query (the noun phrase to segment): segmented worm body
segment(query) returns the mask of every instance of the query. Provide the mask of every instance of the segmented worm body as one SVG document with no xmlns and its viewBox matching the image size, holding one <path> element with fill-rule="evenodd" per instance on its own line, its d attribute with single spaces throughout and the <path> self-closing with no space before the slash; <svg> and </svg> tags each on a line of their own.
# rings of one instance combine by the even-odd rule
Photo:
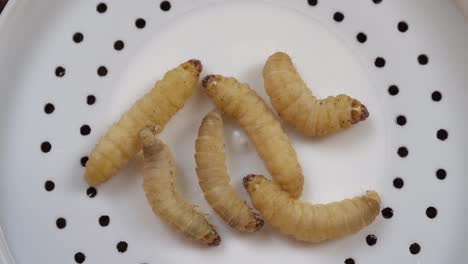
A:
<svg viewBox="0 0 468 264">
<path fill-rule="evenodd" d="M 263 220 L 248 207 L 243 199 L 238 196 L 230 183 L 230 178 L 227 171 L 223 139 L 223 122 L 222 117 L 215 109 L 205 116 L 200 126 L 195 146 L 196 151 L 195 155 L 196 167 L 199 183 L 205 198 L 218 215 L 227 223 L 232 227 L 243 232 L 254 232 L 260 229 L 263 225 Z"/>
<path fill-rule="evenodd" d="M 120 170 L 141 148 L 138 136 L 139 131 L 148 125 L 156 125 L 163 129 L 166 124 L 173 115 L 184 106 L 185 101 L 191 96 L 195 86 L 197 84 L 202 67 L 200 61 L 196 60 L 190 60 L 167 72 L 161 80 L 157 82 L 152 89 L 135 103 L 128 111 L 124 113 L 120 120 L 112 126 L 93 149 L 86 165 L 85 178 L 89 185 L 93 186 L 99 184 L 108 180 Z"/>
<path fill-rule="evenodd" d="M 374 191 L 367 191 L 365 195 L 354 197 L 354 198 L 328 204 L 312 204 L 293 199 L 276 185 L 261 175 L 249 175 L 244 178 L 244 185 L 251 198 L 253 205 L 261 214 L 264 220 L 282 233 L 289 235 L 298 240 L 316 242 L 338 238 L 355 233 L 372 223 L 379 213 L 381 200 L 378 194 Z"/>
<path fill-rule="evenodd" d="M 286 54 L 281 52 L 277 52 L 269 57 L 263 69 L 264 87 L 270 98 L 271 103 L 281 118 L 305 135 L 310 136 L 323 136 L 338 132 L 366 119 L 369 115 L 367 108 L 357 100 L 343 94 L 332 97 L 333 96 L 320 100 L 315 97 L 300 76 L 293 64 L 290 57 Z"/>
<path fill-rule="evenodd" d="M 267 169 L 277 184 L 294 198 L 300 197 L 303 187 L 303 177 L 301 168 L 298 161 L 296 153 L 278 121 L 262 99 L 246 84 L 241 83 L 234 78 L 217 75 L 209 75 L 203 79 L 202 84 L 206 93 L 213 101 L 218 109 L 238 122 L 255 146 L 260 157 L 264 162 Z"/>
<path fill-rule="evenodd" d="M 176 175 L 174 161 L 168 147 L 161 141 L 155 137 L 156 131 L 149 128 L 145 128 L 140 133 L 140 138 L 143 145 L 144 165 L 144 177 L 143 186 L 147 199 L 155 214 L 159 216 L 164 221 L 190 238 L 201 242 L 211 246 L 216 246 L 220 244 L 221 239 L 214 227 L 208 222 L 204 214 L 196 210 L 195 206 L 186 201 L 176 190 Z"/>
</svg>

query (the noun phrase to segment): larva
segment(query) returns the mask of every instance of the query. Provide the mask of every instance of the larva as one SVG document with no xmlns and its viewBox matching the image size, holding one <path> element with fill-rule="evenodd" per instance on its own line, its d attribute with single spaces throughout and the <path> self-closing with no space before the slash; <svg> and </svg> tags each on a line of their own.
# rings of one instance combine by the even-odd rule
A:
<svg viewBox="0 0 468 264">
<path fill-rule="evenodd" d="M 260 229 L 264 223 L 246 204 L 236 193 L 230 182 L 230 178 L 227 172 L 224 149 L 223 136 L 223 121 L 221 116 L 215 109 L 206 115 L 201 123 L 195 145 L 196 153 L 195 152 L 196 170 L 200 186 L 203 192 L 205 198 L 219 216 L 232 227 L 243 232 L 254 232 Z"/>
<path fill-rule="evenodd" d="M 167 72 L 161 80 L 157 82 L 151 90 L 141 98 L 123 115 L 119 121 L 112 126 L 93 149 L 86 165 L 85 178 L 89 185 L 93 186 L 106 181 L 118 172 L 141 148 L 138 138 L 138 132 L 147 125 L 157 125 L 162 129 L 172 116 L 183 107 L 186 100 L 191 96 L 195 86 L 197 84 L 202 67 L 200 61 L 192 59 Z"/>
<path fill-rule="evenodd" d="M 343 94 L 333 97 L 331 96 L 321 100 L 315 98 L 310 90 L 299 75 L 290 58 L 286 53 L 278 52 L 269 57 L 263 69 L 264 87 L 274 108 L 281 118 L 305 135 L 310 136 L 322 136 L 331 134 L 340 131 L 366 119 L 369 115 L 367 108 L 357 100 Z"/>
<path fill-rule="evenodd" d="M 232 77 L 225 77 L 218 75 L 209 75 L 203 79 L 202 84 L 207 95 L 213 100 L 215 104 L 221 111 L 237 121 L 254 144 L 260 157 L 264 162 L 267 169 L 277 183 L 294 198 L 300 197 L 303 187 L 303 180 L 302 170 L 299 164 L 296 153 L 281 126 L 263 100 L 246 84 L 241 83 Z"/>
<path fill-rule="evenodd" d="M 357 232 L 371 223 L 379 213 L 381 200 L 378 194 L 374 191 L 367 191 L 365 195 L 354 197 L 354 198 L 328 204 L 316 204 L 314 205 L 293 199 L 276 185 L 261 175 L 249 175 L 244 178 L 244 185 L 251 198 L 253 205 L 261 214 L 265 220 L 282 233 L 293 236 L 295 239 L 310 242 L 316 242 L 338 238 Z"/>
<path fill-rule="evenodd" d="M 222 241 L 214 227 L 208 222 L 204 214 L 196 210 L 194 205 L 187 202 L 176 190 L 176 175 L 174 161 L 168 147 L 161 141 L 155 137 L 156 131 L 150 128 L 144 128 L 139 135 L 143 146 L 144 166 L 144 174 L 143 187 L 148 201 L 154 213 L 160 217 L 164 221 L 178 230 L 188 237 L 206 244 L 210 246 L 217 246 Z"/>
</svg>

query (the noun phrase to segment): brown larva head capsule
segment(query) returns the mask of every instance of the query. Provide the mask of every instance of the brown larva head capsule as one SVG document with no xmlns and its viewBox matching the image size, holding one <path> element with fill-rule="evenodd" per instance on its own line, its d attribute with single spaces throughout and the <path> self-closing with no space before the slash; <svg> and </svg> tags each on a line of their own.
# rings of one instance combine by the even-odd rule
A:
<svg viewBox="0 0 468 264">
<path fill-rule="evenodd" d="M 210 87 L 213 81 L 215 81 L 215 80 L 220 78 L 220 76 L 218 75 L 208 75 L 202 79 L 201 84 L 202 82 L 202 87 L 207 89 L 208 88 Z"/>
<path fill-rule="evenodd" d="M 362 121 L 368 118 L 369 117 L 369 113 L 367 107 L 365 105 L 361 104 L 361 121 Z"/>
<path fill-rule="evenodd" d="M 203 68 L 201 61 L 196 59 L 192 59 L 188 61 L 188 63 L 194 66 L 196 70 L 200 73 L 202 72 Z"/>
<path fill-rule="evenodd" d="M 257 175 L 252 174 L 245 176 L 243 179 L 243 184 L 248 193 L 255 192 L 257 188 L 262 182 L 268 180 L 262 175 Z"/>
<path fill-rule="evenodd" d="M 261 229 L 265 223 L 261 217 L 260 219 L 260 215 L 256 213 L 252 212 L 253 217 L 254 215 L 255 222 L 251 222 L 246 228 L 249 232 L 255 232 Z"/>
<path fill-rule="evenodd" d="M 251 174 L 246 176 L 243 179 L 243 184 L 246 189 L 248 189 L 248 187 L 251 182 L 255 177 L 257 175 Z"/>
<path fill-rule="evenodd" d="M 369 113 L 367 107 L 359 102 L 358 100 L 353 100 L 351 107 L 351 123 L 354 124 L 358 123 L 358 122 L 366 120 L 369 116 Z"/>
<path fill-rule="evenodd" d="M 217 232 L 215 231 L 211 232 L 203 239 L 206 241 L 207 241 L 208 246 L 218 246 L 221 242 L 221 238 Z"/>
<path fill-rule="evenodd" d="M 264 220 L 261 218 L 260 217 L 258 214 L 255 214 L 256 222 L 256 226 L 257 230 L 258 230 L 264 226 Z"/>
<path fill-rule="evenodd" d="M 192 59 L 182 64 L 181 67 L 185 70 L 193 72 L 195 72 L 199 75 L 203 69 L 202 63 L 198 60 L 196 59 Z"/>
<path fill-rule="evenodd" d="M 219 75 L 209 75 L 204 78 L 203 78 L 201 82 L 202 86 L 209 97 L 216 98 L 219 96 L 220 92 L 217 86 L 217 83 L 223 79 L 223 77 Z"/>
</svg>

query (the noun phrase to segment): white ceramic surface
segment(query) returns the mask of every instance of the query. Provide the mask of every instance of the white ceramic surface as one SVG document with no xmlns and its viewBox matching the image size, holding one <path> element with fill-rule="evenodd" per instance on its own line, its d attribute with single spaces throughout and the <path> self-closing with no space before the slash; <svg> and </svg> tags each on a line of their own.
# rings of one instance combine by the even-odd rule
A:
<svg viewBox="0 0 468 264">
<path fill-rule="evenodd" d="M 466 259 L 466 187 L 468 125 L 465 114 L 467 110 L 468 27 L 453 2 L 446 1 L 424 1 L 384 0 L 376 5 L 373 1 L 319 0 L 317 5 L 311 5 L 305 0 L 281 1 L 194 1 L 172 0 L 170 11 L 161 11 L 160 1 L 148 0 L 134 1 L 104 0 L 108 9 L 102 14 L 95 10 L 100 1 L 18 0 L 9 5 L 0 19 L 0 223 L 11 254 L 3 248 L 3 263 L 73 263 L 76 252 L 86 255 L 85 263 L 331 263 L 342 263 L 350 257 L 357 263 L 463 263 Z M 172 149 L 177 161 L 180 186 L 185 196 L 207 212 L 223 238 L 222 244 L 215 248 L 202 247 L 169 230 L 152 213 L 146 202 L 141 186 L 141 162 L 138 158 L 116 177 L 97 188 L 99 193 L 93 198 L 87 196 L 80 159 L 88 154 L 92 147 L 111 124 L 168 69 L 192 57 L 199 58 L 205 66 L 203 74 L 216 73 L 235 76 L 250 85 L 266 99 L 261 72 L 265 58 L 278 49 L 291 54 L 302 76 L 319 97 L 345 92 L 368 105 L 372 117 L 347 131 L 321 139 L 306 139 L 284 125 L 298 153 L 305 175 L 305 189 L 302 199 L 317 202 L 328 202 L 352 196 L 371 188 L 381 193 L 384 208 L 393 208 L 393 217 L 386 219 L 381 214 L 372 225 L 355 235 L 339 240 L 313 245 L 296 242 L 273 231 L 269 226 L 254 234 L 239 234 L 223 224 L 204 201 L 196 180 L 193 155 L 196 132 L 202 118 L 213 106 L 200 89 L 167 126 L 162 136 Z M 252 145 L 236 125 L 227 120 L 225 137 L 232 180 L 239 192 L 248 200 L 240 183 L 246 173 L 266 173 Z M 104 228 L 97 221 L 101 215 L 110 216 L 110 224 Z M 426 216 L 426 209 L 431 206 L 437 209 L 438 215 L 432 219 Z M 399 157 L 396 150 L 404 145 L 409 151 L 407 158 Z M 53 146 L 49 153 L 41 153 L 41 143 L 47 141 Z M 123 254 L 115 248 L 119 241 L 126 241 L 128 248 Z M 436 137 L 439 128 L 448 131 L 448 138 L 442 141 Z M 426 54 L 430 60 L 425 66 L 417 62 L 419 54 Z M 369 234 L 377 236 L 377 243 L 371 247 L 365 242 Z M 80 127 L 85 124 L 91 127 L 91 135 L 80 135 Z M 48 179 L 56 184 L 54 190 L 47 192 L 43 186 Z M 62 216 L 66 220 L 66 228 L 57 229 L 56 220 Z M 115 40 L 124 40 L 125 46 L 120 52 L 114 49 Z M 380 68 L 373 65 L 377 56 L 385 59 L 385 66 Z M 420 253 L 412 254 L 409 248 L 414 242 L 421 246 Z M 140 17 L 146 20 L 145 28 L 137 28 L 134 21 Z M 400 189 L 393 187 L 394 178 L 401 178 L 405 185 Z M 444 180 L 436 178 L 436 170 L 443 168 L 447 174 Z M 77 31 L 83 34 L 84 40 L 76 44 L 72 38 Z M 397 25 L 404 20 L 410 28 L 405 32 L 400 32 Z M 108 68 L 108 74 L 101 78 L 96 71 L 101 66 Z M 344 20 L 338 23 L 333 18 L 335 11 L 344 14 Z M 399 126 L 395 120 L 400 114 L 406 117 L 407 123 Z M 43 109 L 48 102 L 54 105 L 54 111 L 48 115 Z M 391 96 L 388 90 L 391 85 L 398 85 L 399 93 Z M 58 65 L 67 70 L 62 78 L 55 75 Z M 368 39 L 362 44 L 355 37 L 361 31 Z M 92 106 L 87 104 L 87 95 L 94 95 L 97 100 Z M 432 99 L 434 90 L 443 94 L 440 102 Z"/>
</svg>

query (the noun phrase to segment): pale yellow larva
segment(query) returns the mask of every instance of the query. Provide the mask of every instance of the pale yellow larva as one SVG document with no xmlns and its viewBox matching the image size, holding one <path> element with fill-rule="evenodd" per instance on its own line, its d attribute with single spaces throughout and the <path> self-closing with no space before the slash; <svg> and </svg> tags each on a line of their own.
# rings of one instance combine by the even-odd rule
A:
<svg viewBox="0 0 468 264">
<path fill-rule="evenodd" d="M 328 204 L 312 204 L 293 199 L 276 185 L 261 175 L 249 175 L 244 178 L 244 185 L 251 198 L 253 205 L 261 214 L 264 220 L 282 233 L 289 235 L 298 240 L 312 242 L 318 242 L 326 240 L 336 239 L 347 235 L 355 233 L 372 223 L 379 213 L 381 200 L 378 194 L 374 191 L 367 191 L 365 195 L 354 197 L 354 198 Z"/>
<path fill-rule="evenodd" d="M 218 75 L 209 75 L 203 79 L 202 84 L 206 93 L 213 101 L 218 109 L 238 122 L 255 146 L 260 157 L 264 162 L 267 169 L 277 183 L 294 198 L 300 197 L 303 187 L 303 180 L 302 170 L 298 161 L 296 153 L 291 144 L 288 137 L 284 132 L 278 120 L 276 120 L 273 114 L 262 99 L 246 84 L 241 83 L 232 77 L 225 77 Z"/>
<path fill-rule="evenodd" d="M 148 125 L 158 126 L 162 129 L 173 115 L 184 106 L 185 101 L 190 97 L 198 81 L 202 66 L 200 61 L 192 59 L 167 72 L 161 80 L 157 82 L 152 89 L 135 103 L 128 111 L 124 113 L 120 120 L 112 126 L 93 149 L 86 164 L 85 178 L 89 185 L 93 186 L 106 181 L 116 174 L 141 148 L 138 136 L 139 131 Z"/>
<path fill-rule="evenodd" d="M 260 229 L 264 224 L 263 220 L 246 205 L 245 201 L 238 196 L 230 183 L 230 178 L 228 174 L 226 165 L 223 138 L 223 122 L 222 117 L 215 109 L 205 116 L 200 126 L 195 146 L 196 151 L 195 156 L 196 166 L 196 170 L 200 186 L 203 192 L 205 198 L 217 214 L 227 223 L 232 227 L 243 232 L 254 232 Z"/>
<path fill-rule="evenodd" d="M 206 244 L 210 246 L 217 246 L 222 241 L 214 227 L 207 221 L 205 214 L 196 210 L 195 206 L 186 201 L 179 193 L 176 189 L 176 176 L 174 160 L 168 147 L 154 135 L 158 132 L 150 128 L 144 128 L 140 133 L 140 139 L 143 145 L 144 165 L 144 176 L 143 187 L 148 201 L 154 213 L 159 216 L 162 220 L 181 232 L 187 237 Z"/>
<path fill-rule="evenodd" d="M 266 91 L 270 98 L 271 103 L 281 118 L 294 127 L 303 134 L 309 136 L 322 136 L 331 134 L 340 131 L 366 119 L 369 115 L 367 108 L 357 100 L 343 94 L 333 97 L 331 96 L 321 100 L 315 98 L 310 90 L 299 75 L 290 58 L 286 53 L 278 52 L 269 57 L 263 69 L 264 85 Z"/>
</svg>

